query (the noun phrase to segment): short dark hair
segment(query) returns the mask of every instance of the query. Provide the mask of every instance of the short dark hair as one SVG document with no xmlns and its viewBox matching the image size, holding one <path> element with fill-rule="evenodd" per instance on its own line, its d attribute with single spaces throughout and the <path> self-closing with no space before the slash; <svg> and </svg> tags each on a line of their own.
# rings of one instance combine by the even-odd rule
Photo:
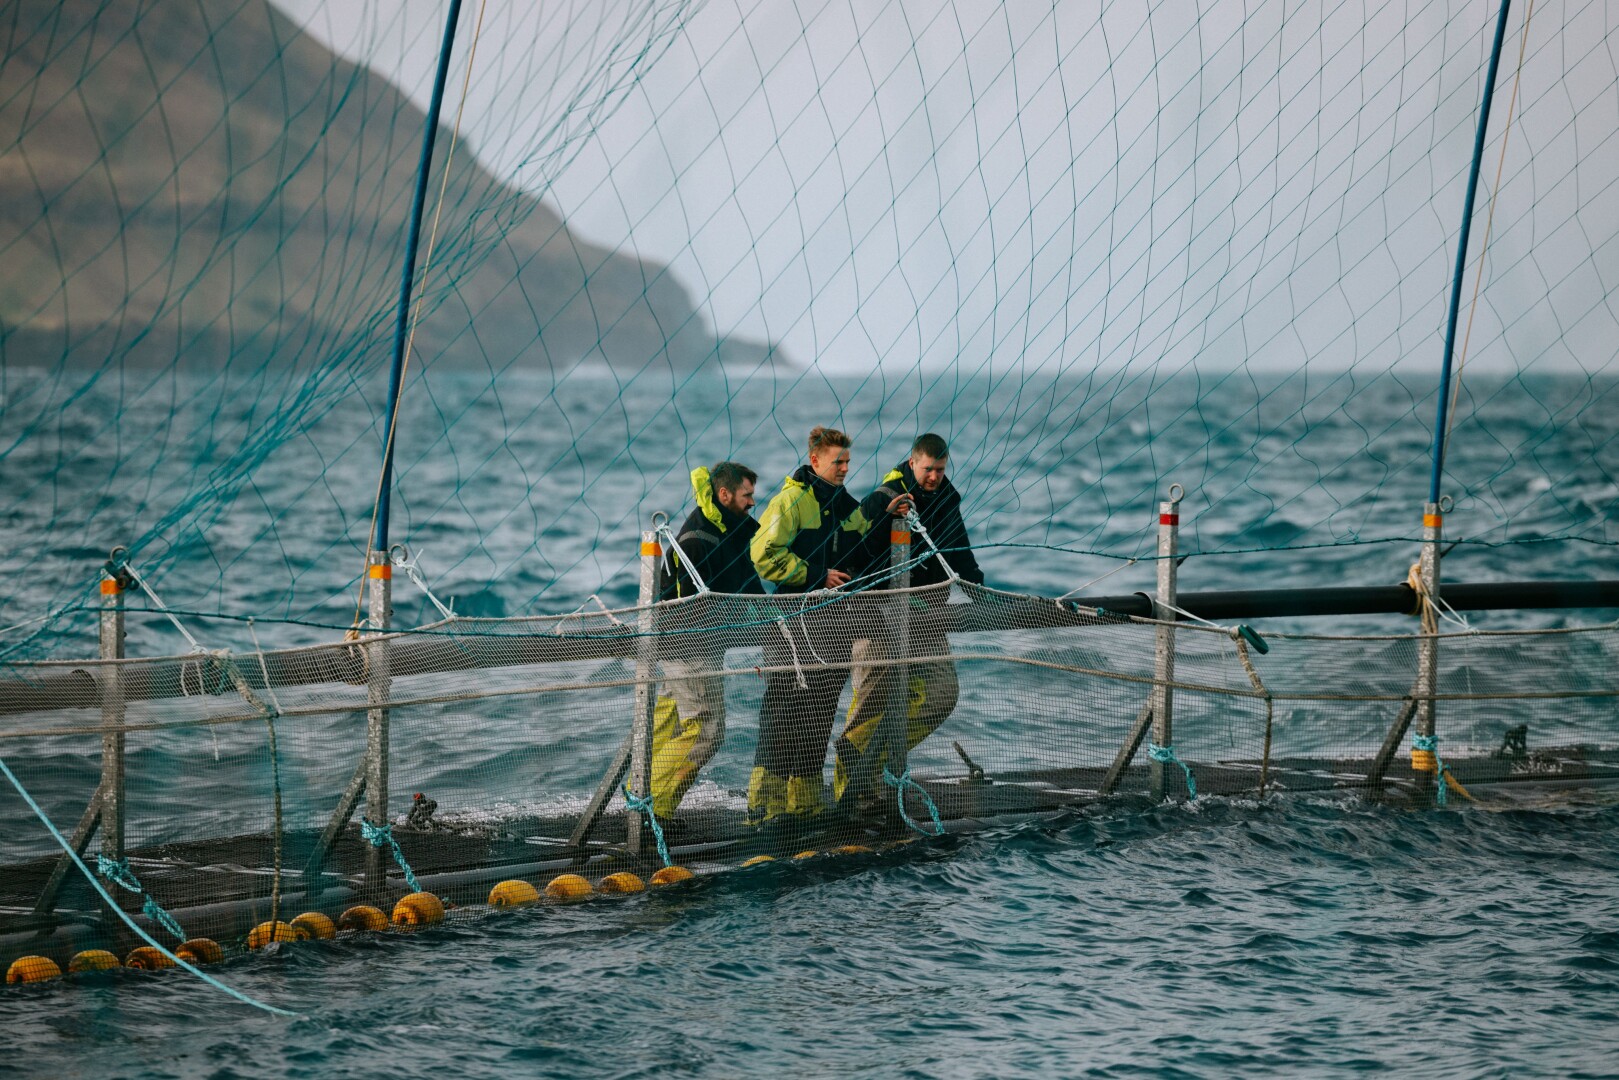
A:
<svg viewBox="0 0 1619 1080">
<path fill-rule="evenodd" d="M 808 440 L 808 450 L 810 454 L 829 447 L 847 448 L 851 446 L 851 441 L 848 435 L 837 429 L 821 426 L 817 426 L 810 432 Z"/>
<path fill-rule="evenodd" d="M 721 489 L 736 492 L 743 481 L 757 483 L 757 474 L 751 469 L 739 463 L 731 461 L 722 461 L 717 463 L 709 470 L 711 486 L 717 491 Z"/>
<path fill-rule="evenodd" d="M 915 455 L 919 454 L 933 459 L 942 460 L 948 459 L 949 451 L 945 438 L 933 433 L 926 433 L 919 436 L 912 445 L 911 454 Z"/>
</svg>

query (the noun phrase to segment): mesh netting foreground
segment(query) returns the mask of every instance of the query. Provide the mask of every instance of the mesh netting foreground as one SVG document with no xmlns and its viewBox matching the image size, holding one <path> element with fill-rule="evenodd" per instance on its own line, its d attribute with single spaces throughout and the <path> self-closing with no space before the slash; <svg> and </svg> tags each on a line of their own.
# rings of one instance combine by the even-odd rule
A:
<svg viewBox="0 0 1619 1080">
<path fill-rule="evenodd" d="M 494 881 L 653 871 L 667 859 L 703 873 L 766 854 L 780 857 L 1074 811 L 1102 799 L 1350 791 L 1420 804 L 1488 797 L 1513 785 L 1583 785 L 1619 782 L 1614 735 L 1619 628 L 1431 635 L 1439 661 L 1434 694 L 1415 690 L 1423 635 L 1341 637 L 1269 635 L 1116 616 L 1081 604 L 958 584 L 929 588 L 783 597 L 702 595 L 652 606 L 508 620 L 454 619 L 415 630 L 298 649 L 121 660 L 19 663 L 0 671 L 0 756 L 70 847 L 84 853 L 98 840 L 109 882 L 124 873 L 192 933 L 234 943 L 261 921 L 308 909 L 337 913 L 360 901 L 387 904 L 418 885 L 460 905 L 481 902 Z M 138 944 L 20 797 L 0 799 L 0 941 L 6 954 Z M 1443 747 L 1406 740 L 1412 716 L 1431 701 Z M 145 898 L 116 890 L 134 913 Z M 150 911 L 134 920 L 163 936 Z"/>
</svg>

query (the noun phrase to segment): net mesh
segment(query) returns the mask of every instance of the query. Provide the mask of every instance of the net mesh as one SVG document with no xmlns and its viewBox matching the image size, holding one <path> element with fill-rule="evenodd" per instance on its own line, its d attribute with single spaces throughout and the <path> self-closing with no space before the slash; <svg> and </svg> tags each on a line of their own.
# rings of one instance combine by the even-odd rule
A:
<svg viewBox="0 0 1619 1080">
<path fill-rule="evenodd" d="M 101 836 L 75 838 L 95 855 L 122 817 L 123 852 L 143 888 L 186 928 L 236 948 L 258 922 L 311 909 L 336 916 L 363 898 L 387 908 L 407 890 L 405 864 L 424 888 L 477 912 L 494 882 L 515 877 L 543 887 L 558 874 L 578 871 L 594 883 L 621 869 L 648 874 L 667 859 L 701 871 L 737 867 L 749 858 L 883 847 L 907 837 L 1080 811 L 1106 796 L 1190 795 L 1178 762 L 1190 768 L 1197 797 L 1348 793 L 1431 803 L 1434 775 L 1413 769 L 1411 720 L 1422 641 L 1437 644 L 1436 726 L 1451 799 L 1511 800 L 1519 789 L 1619 782 L 1611 725 L 1619 629 L 1363 637 L 1267 635 L 1262 654 L 1231 628 L 1153 622 L 1036 596 L 950 583 L 926 588 L 766 597 L 705 594 L 652 606 L 517 619 L 453 619 L 416 631 L 264 653 L 198 653 L 146 660 L 12 663 L 0 671 L 0 757 L 63 833 L 99 804 Z M 39 929 L 55 930 L 51 950 L 139 944 L 103 918 L 82 876 L 49 885 L 61 851 L 18 799 L 4 800 L 0 939 L 11 952 L 40 950 Z M 359 822 L 377 806 L 352 784 L 374 758 L 367 732 L 385 715 L 387 817 L 405 865 L 380 848 L 385 874 L 375 877 Z M 1169 726 L 1144 719 L 1167 687 Z M 95 798 L 120 781 L 124 793 L 115 813 Z M 1164 680 L 1159 645 L 1173 653 L 1173 678 Z M 1148 751 L 1160 744 L 1175 756 L 1155 763 Z"/>
<path fill-rule="evenodd" d="M 1008 586 L 1054 592 L 1151 546 L 1131 509 L 1178 479 L 1206 506 L 1185 551 L 1226 556 L 1210 573 L 1238 580 L 1275 551 L 1333 548 L 1344 571 L 1370 581 L 1388 573 L 1378 545 L 1416 534 L 1457 219 L 1492 24 L 1476 4 L 1252 6 L 1187 15 L 1174 3 L 1092 10 L 621 1 L 609 4 L 466 4 L 453 47 L 398 435 L 395 534 L 420 548 L 463 614 L 506 615 L 635 597 L 620 539 L 696 465 L 727 458 L 785 471 L 804 426 L 831 421 L 856 437 L 855 476 L 881 475 L 920 429 L 950 434 L 969 522 Z M 2 648 L 15 657 L 84 654 L 85 560 L 126 544 L 176 609 L 281 622 L 278 643 L 313 640 L 296 623 L 346 624 L 370 536 L 399 263 L 443 10 L 436 5 L 198 0 L 25 0 L 10 7 L 0 45 L 0 145 L 6 148 L 0 243 L 0 513 L 26 542 L 0 552 Z M 1468 268 L 1464 366 L 1446 488 L 1459 504 L 1450 529 L 1482 576 L 1508 573 L 1519 557 L 1489 545 L 1551 544 L 1580 573 L 1600 565 L 1615 535 L 1611 177 L 1618 173 L 1610 20 L 1595 2 L 1513 16 L 1475 224 L 1489 254 Z M 1018 555 L 1025 545 L 1072 552 L 1059 581 Z"/>
</svg>

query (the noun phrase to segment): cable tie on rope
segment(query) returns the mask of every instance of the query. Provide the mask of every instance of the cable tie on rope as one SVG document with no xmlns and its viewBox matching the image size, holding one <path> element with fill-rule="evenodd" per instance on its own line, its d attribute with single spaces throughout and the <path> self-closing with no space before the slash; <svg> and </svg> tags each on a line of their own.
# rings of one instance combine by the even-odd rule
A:
<svg viewBox="0 0 1619 1080">
<path fill-rule="evenodd" d="M 944 830 L 937 807 L 924 787 L 912 778 L 909 767 L 897 778 L 885 765 L 883 772 L 883 777 L 886 784 L 896 789 L 896 799 L 899 813 L 909 828 L 923 835 L 942 836 Z M 933 831 L 929 832 L 912 819 L 906 811 L 904 790 L 906 786 L 912 787 L 919 793 L 927 808 L 934 827 Z"/>
<path fill-rule="evenodd" d="M 120 887 L 136 895 L 144 896 L 142 912 L 148 918 L 160 925 L 178 940 L 185 941 L 186 935 L 179 923 L 148 893 L 142 887 L 138 879 L 131 869 L 127 859 L 114 860 L 103 854 L 97 854 L 97 872 Z"/>
<path fill-rule="evenodd" d="M 421 892 L 422 890 L 396 839 L 392 836 L 392 828 L 390 824 L 377 824 L 362 816 L 360 823 L 362 838 L 375 847 L 391 846 L 394 858 L 402 870 L 412 892 Z"/>
<path fill-rule="evenodd" d="M 662 828 L 653 810 L 653 802 L 651 797 L 642 798 L 635 796 L 627 784 L 623 789 L 627 808 L 631 811 L 644 814 L 654 835 L 659 855 L 666 867 L 672 865 Z"/>
<path fill-rule="evenodd" d="M 1153 761 L 1163 764 L 1173 764 L 1180 767 L 1184 774 L 1190 800 L 1196 800 L 1197 794 L 1195 779 L 1189 766 L 1178 758 L 1172 746 L 1161 746 L 1149 740 L 1147 748 L 1149 758 Z"/>
</svg>

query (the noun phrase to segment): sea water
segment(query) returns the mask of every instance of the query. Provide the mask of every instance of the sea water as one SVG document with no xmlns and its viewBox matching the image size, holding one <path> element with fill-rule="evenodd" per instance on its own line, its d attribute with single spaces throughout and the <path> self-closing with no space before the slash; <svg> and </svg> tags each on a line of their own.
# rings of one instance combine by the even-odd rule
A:
<svg viewBox="0 0 1619 1080">
<path fill-rule="evenodd" d="M 292 1022 L 249 1010 L 187 975 L 124 973 L 0 992 L 0 1071 L 43 1076 L 698 1076 L 1327 1075 L 1380 1071 L 1439 1076 L 1619 1076 L 1619 799 L 1602 791 L 1526 793 L 1428 812 L 1374 806 L 1352 797 L 1106 804 L 1050 821 L 913 844 L 893 852 L 765 865 L 630 899 L 472 916 L 425 932 L 310 944 L 228 961 L 214 973 L 252 996 L 304 1014 Z M 506 388 L 498 410 L 476 381 L 446 379 L 429 406 L 412 406 L 396 535 L 436 555 L 439 587 L 487 615 L 569 609 L 593 593 L 615 602 L 634 597 L 631 550 L 646 507 L 681 510 L 685 467 L 722 455 L 750 461 L 772 489 L 810 423 L 839 422 L 857 435 L 857 488 L 899 457 L 917 425 L 942 430 L 958 447 L 952 461 L 991 583 L 1049 593 L 1075 587 L 1121 562 L 1049 550 L 1149 551 L 1154 504 L 1171 481 L 1187 484 L 1188 548 L 1241 553 L 1188 560 L 1182 588 L 1400 581 L 1415 550 L 1397 543 L 1333 546 L 1398 536 L 1426 493 L 1425 430 L 1383 434 L 1371 418 L 1414 413 L 1419 393 L 1400 383 L 1331 396 L 1290 384 L 1179 379 L 1158 386 L 974 383 L 905 394 L 861 380 L 804 381 L 738 394 L 734 385 L 690 384 L 659 392 L 583 375 L 575 385 Z M 202 619 L 206 606 L 271 616 L 255 630 L 276 644 L 320 638 L 319 622 L 340 623 L 368 504 L 334 496 L 376 483 L 362 440 L 326 422 L 257 465 L 252 490 L 164 556 L 164 593 L 216 642 L 250 649 L 240 629 Z M 1494 396 L 1483 398 L 1492 440 L 1457 441 L 1450 467 L 1474 492 L 1463 508 L 1555 536 L 1579 519 L 1586 542 L 1459 548 L 1446 567 L 1453 579 L 1614 577 L 1612 541 L 1615 409 L 1588 408 L 1578 439 L 1554 438 L 1545 414 Z M 156 456 L 137 492 L 107 484 L 108 468 L 140 443 L 87 440 L 69 457 L 0 460 L 10 490 L 47 468 L 55 510 L 15 503 L 10 525 L 43 548 L 12 599 L 40 606 L 60 594 L 42 572 L 81 564 L 109 538 L 171 515 L 234 448 L 197 446 Z M 165 806 L 135 808 L 145 819 L 204 817 L 221 796 L 202 783 L 172 784 Z M 132 652 L 173 651 L 174 632 L 149 619 L 132 632 Z M 76 487 L 101 508 L 74 529 L 49 530 Z M 1124 568 L 1095 591 L 1129 592 L 1151 581 L 1148 563 Z M 1484 625 L 1561 625 L 1584 615 L 1475 616 Z M 1550 381 L 1529 396 L 1605 397 L 1607 390 Z M 0 792 L 7 830 L 33 829 L 16 797 Z M 101 426 L 159 424 L 127 409 Z"/>
</svg>

